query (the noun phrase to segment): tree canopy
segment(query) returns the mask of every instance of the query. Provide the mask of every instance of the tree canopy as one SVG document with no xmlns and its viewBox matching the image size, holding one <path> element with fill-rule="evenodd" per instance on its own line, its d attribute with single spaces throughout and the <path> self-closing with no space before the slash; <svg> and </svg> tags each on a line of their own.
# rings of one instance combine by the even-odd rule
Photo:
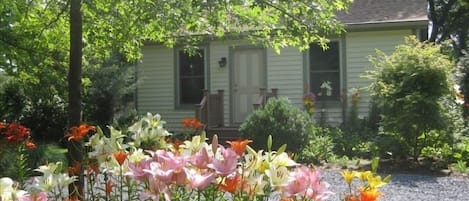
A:
<svg viewBox="0 0 469 201">
<path fill-rule="evenodd" d="M 320 43 L 324 48 L 328 41 L 327 37 L 342 32 L 343 28 L 333 14 L 338 11 L 347 9 L 348 5 L 352 0 L 308 0 L 296 1 L 274 0 L 70 0 L 3 0 L 0 6 L 0 69 L 26 82 L 24 86 L 30 86 L 31 90 L 24 93 L 38 93 L 38 97 L 46 97 L 56 93 L 65 98 L 68 93 L 70 127 L 76 125 L 81 118 L 82 66 L 87 67 L 99 66 L 114 54 L 124 55 L 126 61 L 137 61 L 141 55 L 139 50 L 146 40 L 170 47 L 180 45 L 189 48 L 205 40 L 220 39 L 227 37 L 242 37 L 279 51 L 282 47 L 295 46 L 301 49 L 307 49 L 310 43 Z M 83 162 L 77 145 L 70 145 L 69 152 L 72 158 L 70 165 Z"/>
<path fill-rule="evenodd" d="M 431 22 L 431 28 L 430 32 L 429 41 L 431 41 L 439 43 L 445 40 L 452 39 L 452 45 L 454 49 L 456 58 L 462 56 L 464 51 L 468 51 L 469 29 L 469 23 L 467 22 L 469 19 L 469 1 L 453 0 L 428 0 L 429 6 L 429 18 Z"/>
</svg>

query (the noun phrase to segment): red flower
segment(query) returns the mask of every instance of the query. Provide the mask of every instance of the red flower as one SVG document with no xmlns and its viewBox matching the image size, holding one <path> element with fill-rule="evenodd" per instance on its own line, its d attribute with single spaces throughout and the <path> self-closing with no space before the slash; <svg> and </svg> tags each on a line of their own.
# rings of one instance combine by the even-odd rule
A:
<svg viewBox="0 0 469 201">
<path fill-rule="evenodd" d="M 128 155 L 128 154 L 122 151 L 118 151 L 120 152 L 115 152 L 113 155 L 115 159 L 116 159 L 120 166 L 121 165 L 122 165 L 127 157 Z"/>
<path fill-rule="evenodd" d="M 380 194 L 376 189 L 373 189 L 369 190 L 360 190 L 360 201 L 376 201 L 377 199 L 380 195 Z"/>
<path fill-rule="evenodd" d="M 224 183 L 218 184 L 219 188 L 227 192 L 234 194 L 237 189 L 238 189 L 238 186 L 240 183 L 242 179 L 241 176 L 242 175 L 236 174 L 236 176 L 230 177 L 225 177 Z"/>
<path fill-rule="evenodd" d="M 35 143 L 30 140 L 31 139 L 28 139 L 25 144 L 27 149 L 31 149 L 29 150 L 36 149 L 37 148 Z"/>
<path fill-rule="evenodd" d="M 227 141 L 228 144 L 230 144 L 232 149 L 240 156 L 242 156 L 244 153 L 247 145 L 253 141 L 251 140 L 243 140 L 239 139 L 241 140 L 231 141 Z"/>
<path fill-rule="evenodd" d="M 5 132 L 5 136 L 9 143 L 16 143 L 24 141 L 29 138 L 29 129 L 23 126 L 18 123 L 12 123 L 8 125 Z"/>
<path fill-rule="evenodd" d="M 77 127 L 75 126 L 70 128 L 69 133 L 64 136 L 67 137 L 69 141 L 71 140 L 76 141 L 80 141 L 91 131 L 96 131 L 96 129 L 94 126 L 90 126 L 86 124 L 81 124 L 81 125 Z"/>
<path fill-rule="evenodd" d="M 203 125 L 202 123 L 195 118 L 184 118 L 182 121 L 184 128 L 191 128 L 198 129 L 202 127 Z"/>
</svg>

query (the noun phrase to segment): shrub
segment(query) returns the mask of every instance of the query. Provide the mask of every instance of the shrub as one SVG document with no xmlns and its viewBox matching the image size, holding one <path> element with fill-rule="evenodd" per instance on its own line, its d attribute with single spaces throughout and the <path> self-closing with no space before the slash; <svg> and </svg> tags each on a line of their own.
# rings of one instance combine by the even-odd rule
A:
<svg viewBox="0 0 469 201">
<path fill-rule="evenodd" d="M 425 144 L 428 133 L 433 130 L 451 129 L 452 120 L 447 118 L 447 114 L 452 112 L 450 108 L 446 107 L 448 102 L 454 101 L 453 93 L 454 95 L 453 87 L 455 83 L 451 75 L 454 65 L 447 56 L 442 54 L 439 46 L 428 43 L 419 43 L 415 37 L 407 37 L 405 45 L 400 45 L 392 55 L 388 55 L 378 50 L 376 56 L 369 59 L 377 69 L 369 73 L 369 76 L 372 80 L 370 87 L 373 97 L 383 105 L 383 117 L 381 125 L 385 133 L 391 133 L 399 135 L 410 149 L 411 154 L 415 160 L 420 156 L 422 148 L 428 145 Z M 445 133 L 452 136 L 452 131 L 444 132 Z M 450 137 L 442 137 L 442 139 L 450 139 Z"/>
<path fill-rule="evenodd" d="M 326 162 L 334 156 L 334 145 L 331 132 L 335 132 L 330 129 L 326 128 L 311 126 L 311 132 L 308 140 L 304 148 L 303 148 L 298 156 L 298 158 L 301 162 L 318 164 L 322 162 Z"/>
<path fill-rule="evenodd" d="M 312 124 L 311 117 L 305 112 L 294 106 L 285 98 L 275 99 L 271 98 L 264 107 L 255 111 L 245 120 L 240 127 L 240 132 L 242 136 L 253 140 L 253 147 L 266 150 L 266 146 L 265 142 L 267 141 L 269 135 L 272 135 L 273 141 L 273 149 L 276 149 L 282 145 L 287 143 L 287 150 L 295 153 L 299 153 L 309 139 L 310 128 Z"/>
</svg>

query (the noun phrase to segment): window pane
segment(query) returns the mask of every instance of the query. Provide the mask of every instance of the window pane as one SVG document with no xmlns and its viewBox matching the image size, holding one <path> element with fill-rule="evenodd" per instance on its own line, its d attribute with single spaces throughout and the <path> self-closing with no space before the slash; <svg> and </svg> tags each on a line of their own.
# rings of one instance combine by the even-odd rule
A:
<svg viewBox="0 0 469 201">
<path fill-rule="evenodd" d="M 331 72 L 333 73 L 327 72 L 329 73 L 311 73 L 310 76 L 311 83 L 310 87 L 311 91 L 315 94 L 318 100 L 340 100 L 340 76 L 339 72 Z M 324 81 L 329 81 L 332 89 L 331 91 L 331 95 L 327 97 L 327 93 L 325 89 L 320 88 Z"/>
<path fill-rule="evenodd" d="M 187 53 L 181 50 L 180 52 L 179 50 L 179 67 L 180 75 L 203 75 L 204 73 L 204 51 L 202 50 L 197 50 L 194 55 L 190 55 Z"/>
<path fill-rule="evenodd" d="M 196 50 L 194 54 L 190 55 L 182 50 L 178 52 L 179 76 L 179 104 L 194 104 L 199 103 L 202 99 L 203 95 L 204 83 L 204 71 L 205 67 L 204 56 L 204 49 Z"/>
<path fill-rule="evenodd" d="M 204 83 L 204 79 L 202 78 L 181 78 L 180 83 L 180 104 L 194 104 L 199 103 L 202 99 L 203 95 Z"/>
<path fill-rule="evenodd" d="M 336 70 L 340 69 L 339 47 L 339 43 L 337 42 L 331 42 L 329 43 L 328 44 L 328 49 L 324 50 L 317 44 L 311 44 L 310 47 L 310 67 L 311 71 L 318 70 Z"/>
</svg>

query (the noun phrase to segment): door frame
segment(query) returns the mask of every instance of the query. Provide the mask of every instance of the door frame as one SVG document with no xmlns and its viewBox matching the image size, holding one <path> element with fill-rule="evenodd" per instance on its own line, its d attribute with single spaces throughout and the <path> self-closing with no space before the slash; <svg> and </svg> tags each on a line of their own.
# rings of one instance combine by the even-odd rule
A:
<svg viewBox="0 0 469 201">
<path fill-rule="evenodd" d="M 229 119 L 230 125 L 234 126 L 238 126 L 241 124 L 237 122 L 234 122 L 235 117 L 234 116 L 234 110 L 235 100 L 236 100 L 234 96 L 234 72 L 235 74 L 234 65 L 234 55 L 236 51 L 241 50 L 254 50 L 252 49 L 262 50 L 262 56 L 264 67 L 264 72 L 262 72 L 265 78 L 263 83 L 266 88 L 267 88 L 268 84 L 267 67 L 267 49 L 261 46 L 251 45 L 241 45 L 239 46 L 231 46 L 229 49 L 229 86 L 230 97 L 229 98 L 230 102 L 229 107 L 230 114 L 229 115 Z"/>
</svg>

